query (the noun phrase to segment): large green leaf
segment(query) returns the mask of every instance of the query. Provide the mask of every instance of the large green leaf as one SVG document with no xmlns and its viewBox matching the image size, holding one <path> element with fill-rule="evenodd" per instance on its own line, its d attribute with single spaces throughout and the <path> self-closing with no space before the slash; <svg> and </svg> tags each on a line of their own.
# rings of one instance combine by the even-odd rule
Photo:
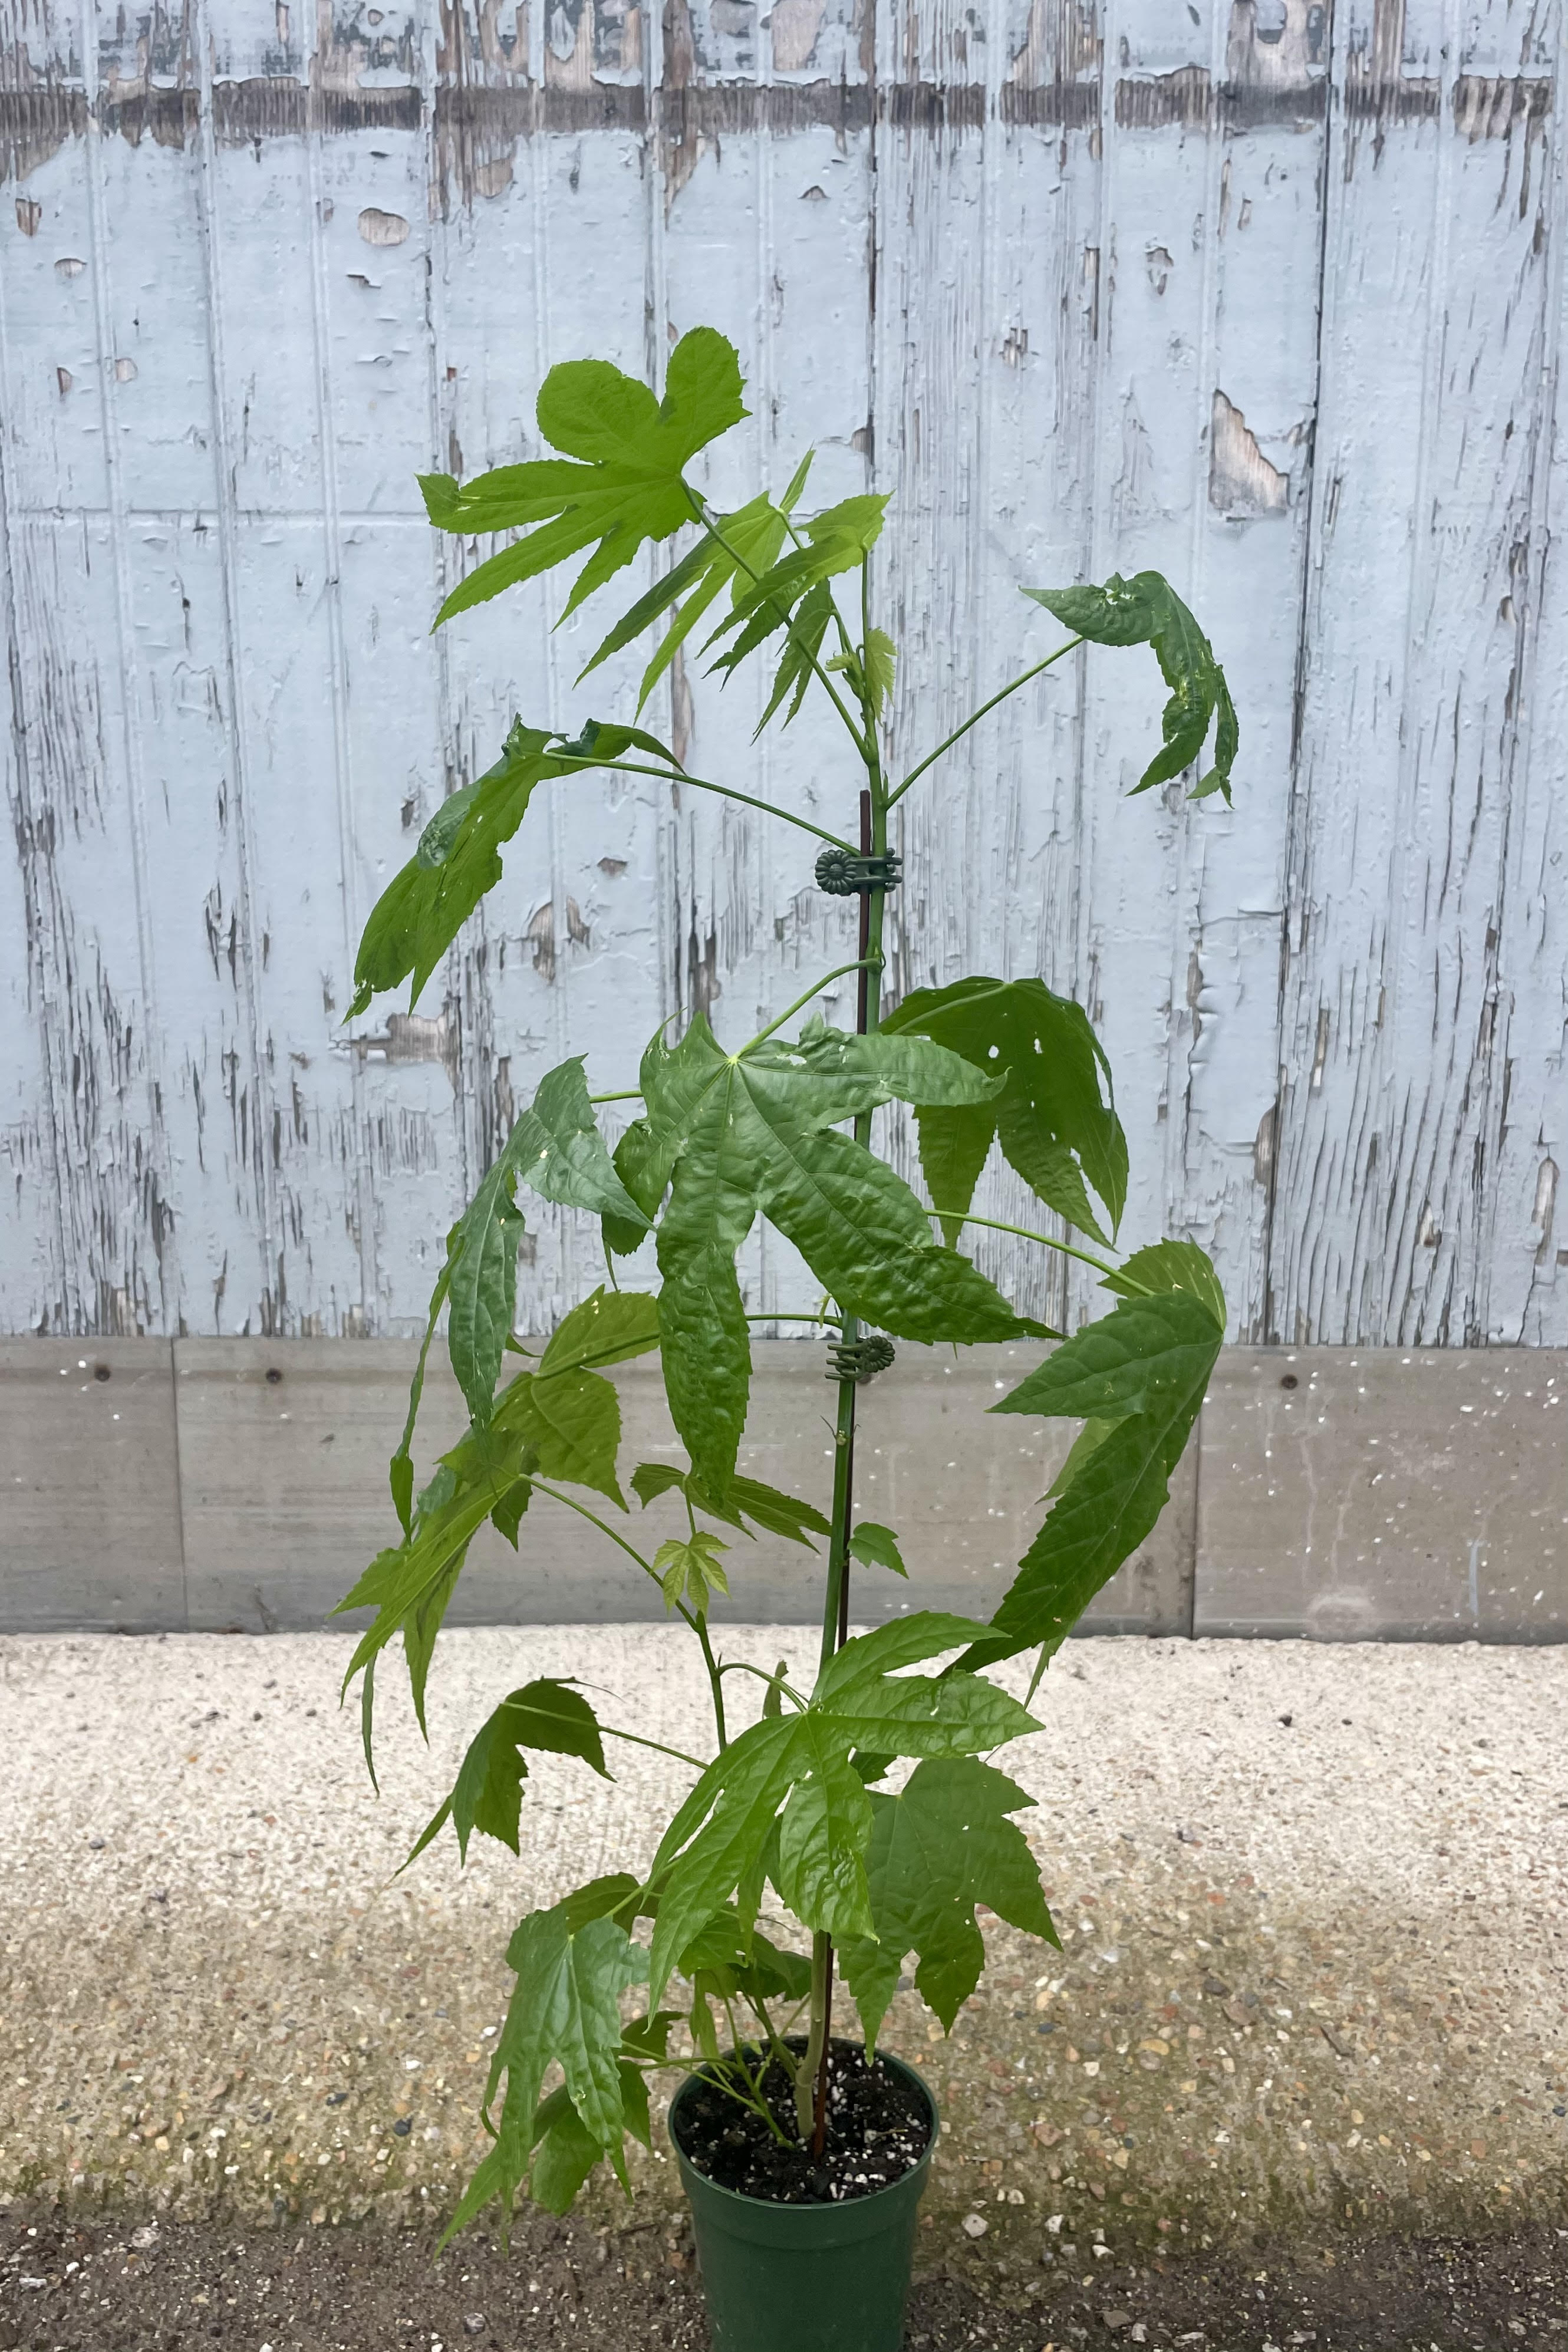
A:
<svg viewBox="0 0 1568 2352">
<path fill-rule="evenodd" d="M 507 2086 L 492 2147 L 469 2183 L 445 2235 L 450 2236 L 493 2198 L 509 2206 L 526 2175 L 531 2152 L 552 2119 L 540 2116 L 542 2081 L 552 2063 L 561 2065 L 565 2095 L 584 2133 L 618 2167 L 627 2112 L 621 2059 L 620 1994 L 646 1975 L 646 1956 L 611 1917 L 597 1916 L 574 1927 L 563 1905 L 525 1916 L 513 1936 L 506 1956 L 518 1979 L 491 2063 L 485 2103 L 486 2120 L 503 2076 Z M 584 2152 L 577 2142 L 574 2155 L 562 2148 L 563 2169 L 569 2171 Z"/>
<path fill-rule="evenodd" d="M 989 1748 L 1037 1726 L 1018 1704 L 971 1675 L 914 1675 L 902 1672 L 984 1633 L 973 1620 L 935 1612 L 917 1612 L 850 1641 L 824 1669 L 808 1707 L 787 1717 L 767 1717 L 738 1736 L 700 1778 L 668 1826 L 648 1874 L 660 1888 L 651 1955 L 652 1995 L 656 1999 L 693 1939 L 739 1887 L 760 1893 L 760 1866 L 777 1831 L 777 1859 L 765 1861 L 785 1898 L 807 1923 L 837 1933 L 865 1933 L 862 1876 L 871 1815 L 855 1751 L 875 1747 L 880 1755 L 952 1756 Z"/>
<path fill-rule="evenodd" d="M 445 600 L 437 623 L 594 548 L 574 584 L 562 618 L 633 560 L 642 544 L 667 539 L 693 519 L 694 507 L 681 473 L 695 454 L 746 416 L 739 363 L 733 348 L 712 329 L 698 327 L 683 337 L 670 355 L 662 403 L 646 386 L 607 362 L 593 360 L 565 362 L 551 369 L 538 395 L 536 416 L 542 438 L 566 457 L 500 468 L 462 485 L 445 474 L 420 478 L 429 520 L 438 528 L 467 536 L 523 528 L 529 534 L 477 567 Z"/>
<path fill-rule="evenodd" d="M 1078 635 L 1111 647 L 1151 643 L 1170 693 L 1163 716 L 1163 745 L 1133 791 L 1142 792 L 1176 776 L 1199 759 L 1212 719 L 1215 724 L 1213 768 L 1194 786 L 1192 797 L 1199 799 L 1218 790 L 1230 803 L 1232 770 L 1238 747 L 1238 724 L 1223 671 L 1190 610 L 1158 572 L 1143 572 L 1128 581 L 1117 573 L 1100 586 L 1085 584 L 1061 591 L 1026 590 L 1023 593 L 1046 607 Z"/>
<path fill-rule="evenodd" d="M 395 876 L 372 908 L 357 950 L 350 1019 L 366 1012 L 374 995 L 391 990 L 412 973 L 411 1003 L 416 1003 L 425 985 L 480 898 L 501 878 L 500 846 L 518 831 L 537 784 L 567 770 L 550 751 L 550 734 L 526 727 L 515 719 L 499 761 L 472 783 L 447 798 L 422 833 L 414 856 Z"/>
<path fill-rule="evenodd" d="M 642 1213 L 621 1182 L 595 1123 L 581 1055 L 560 1065 L 542 1080 L 531 1105 L 521 1113 L 469 1206 L 449 1233 L 445 1274 L 449 1301 L 447 1343 L 453 1369 L 476 1422 L 487 1419 L 515 1313 L 517 1255 L 524 1222 L 513 1196 L 520 1182 L 554 1202 L 636 1223 Z"/>
<path fill-rule="evenodd" d="M 669 1200 L 658 1226 L 662 1358 L 671 1413 L 702 1485 L 722 1497 L 732 1475 L 749 1395 L 751 1346 L 733 1258 L 760 1211 L 799 1249 L 818 1281 L 847 1309 L 881 1328 L 915 1340 L 979 1341 L 1045 1330 L 1019 1316 L 968 1260 L 934 1244 L 925 1214 L 902 1180 L 852 1137 L 830 1131 L 837 1123 L 893 1098 L 969 1103 L 989 1099 L 996 1086 L 959 1056 L 921 1038 L 843 1035 L 814 1022 L 795 1043 L 770 1037 L 733 1055 L 725 1054 L 700 1013 L 673 1050 L 657 1037 L 642 1060 L 641 1087 L 647 1110 L 616 1148 L 616 1168 L 646 1216 L 654 1213 L 668 1184 Z"/>
<path fill-rule="evenodd" d="M 1169 1496 L 1169 1482 L 1194 1424 L 1225 1332 L 1209 1304 L 1188 1287 L 1174 1287 L 1158 1294 L 1124 1297 L 1110 1315 L 1082 1329 L 1049 1357 L 992 1411 L 1081 1419 L 1087 1425 L 1054 1488 L 1055 1501 L 993 1621 L 992 1632 L 960 1662 L 971 1668 L 1037 1644 L 1047 1657 L 1058 1648 L 1089 1602 L 1152 1529 Z"/>
<path fill-rule="evenodd" d="M 538 784 L 624 759 L 628 750 L 653 754 L 679 774 L 673 753 L 639 730 L 590 723 L 575 740 L 529 728 L 516 719 L 500 761 L 474 782 L 447 799 L 421 834 L 415 855 L 382 893 L 366 923 L 355 961 L 355 989 L 348 1017 L 363 1014 L 375 996 L 412 975 L 411 1005 L 481 899 L 502 877 L 501 846 L 517 834 Z"/>
<path fill-rule="evenodd" d="M 948 2030 L 978 1983 L 985 1955 L 974 1907 L 981 1904 L 1026 1932 L 1058 1943 L 1027 1841 L 1007 1816 L 1036 1802 L 1005 1775 L 973 1759 L 921 1762 L 900 1794 L 871 1796 L 874 1817 L 866 1865 L 875 1938 L 847 1938 L 839 1948 L 840 1965 L 858 2009 L 868 2045 L 873 2045 L 908 1952 L 919 1955 L 916 1987 Z"/>
<path fill-rule="evenodd" d="M 542 1677 L 510 1694 L 489 1717 L 468 1748 L 454 1788 L 419 1837 L 407 1858 L 410 1864 L 434 1839 L 448 1819 L 452 1820 L 464 1863 L 470 1836 L 479 1832 L 519 1852 L 521 1784 L 528 1775 L 524 1749 L 574 1755 L 588 1762 L 603 1778 L 609 1779 L 597 1721 L 590 1706 L 569 1683 Z"/>
<path fill-rule="evenodd" d="M 1129 1161 L 1125 1139 L 1113 1107 L 1109 1063 L 1081 1006 L 1051 992 L 1037 979 L 1006 982 L 977 975 L 946 988 L 913 990 L 883 1022 L 883 1033 L 927 1036 L 1007 1083 L 994 1103 L 917 1107 L 922 1169 L 934 1205 L 956 1213 L 942 1219 L 945 1238 L 954 1243 L 994 1136 L 1007 1160 L 1041 1200 L 1079 1228 L 1107 1240 L 1086 1188 L 1097 1194 L 1113 1235 L 1125 1202 Z"/>
</svg>

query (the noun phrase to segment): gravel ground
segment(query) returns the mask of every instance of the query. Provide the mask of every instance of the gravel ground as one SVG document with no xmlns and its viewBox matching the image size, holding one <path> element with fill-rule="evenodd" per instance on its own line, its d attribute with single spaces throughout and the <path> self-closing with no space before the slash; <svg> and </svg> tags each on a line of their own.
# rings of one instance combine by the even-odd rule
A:
<svg viewBox="0 0 1568 2352">
<path fill-rule="evenodd" d="M 1061 2281 L 1154 2258 L 1227 2260 L 1259 2239 L 1335 2243 L 1456 2233 L 1476 2241 L 1568 2223 L 1568 1947 L 1563 1933 L 1568 1836 L 1564 1651 L 1125 1642 L 1076 1643 L 1041 1690 L 1042 1735 L 1001 1759 L 1041 1801 L 1029 1822 L 1067 1948 L 1059 1957 L 993 1925 L 986 1986 L 948 2043 L 910 1994 L 897 2001 L 886 2037 L 931 2080 L 945 2120 L 921 2236 L 923 2269 L 997 2309 L 1048 2305 Z M 0 2022 L 11 2064 L 0 2099 L 0 2198 L 33 2227 L 152 2224 L 295 2235 L 337 2221 L 406 2230 L 446 2210 L 476 2151 L 476 2093 L 509 1985 L 501 1952 L 517 1914 L 606 1867 L 646 1860 L 681 1769 L 636 1750 L 613 1786 L 566 1762 L 542 1759 L 525 1790 L 522 1859 L 479 1840 L 465 1874 L 445 1841 L 395 1885 L 392 1874 L 453 1774 L 466 1732 L 508 1687 L 590 1662 L 600 1716 L 679 1746 L 701 1737 L 702 1688 L 683 1641 L 663 1628 L 458 1632 L 437 1656 L 426 1755 L 389 1673 L 379 1801 L 364 1778 L 354 1713 L 337 1709 L 343 1636 L 16 1639 L 0 1641 L 0 1836 L 9 1861 L 0 1920 Z M 677 2221 L 672 2167 L 658 2150 L 640 2163 L 632 2222 L 659 2237 Z M 729 1640 L 755 1657 L 807 1653 L 807 1636 L 777 1627 Z M 626 2208 L 594 2189 L 584 2227 L 621 2231 Z"/>
<path fill-rule="evenodd" d="M 605 2231 L 524 2214 L 506 2251 L 480 2231 L 437 2258 L 431 2233 L 380 2227 L 226 2232 L 207 2222 L 107 2227 L 41 2213 L 0 2218 L 0 2352 L 704 2352 L 708 2342 L 689 2238 L 679 2224 Z M 1077 2352 L 1079 2346 L 1139 2347 L 1156 2352 L 1514 2352 L 1519 2346 L 1560 2348 L 1568 2338 L 1568 2233 L 1531 2228 L 1514 2237 L 1480 2242 L 1341 2238 L 1336 2249 L 1284 2245 L 1100 2264 L 1091 2281 L 1057 2271 L 1024 2309 L 1005 2307 L 944 2267 L 925 2265 L 910 2301 L 906 2352 Z"/>
</svg>

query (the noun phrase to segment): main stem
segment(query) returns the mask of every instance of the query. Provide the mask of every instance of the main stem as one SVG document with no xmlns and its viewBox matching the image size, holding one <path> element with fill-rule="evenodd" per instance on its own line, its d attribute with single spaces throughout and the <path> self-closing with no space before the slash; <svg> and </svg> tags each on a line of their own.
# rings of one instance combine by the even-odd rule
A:
<svg viewBox="0 0 1568 2352">
<path fill-rule="evenodd" d="M 847 1637 L 849 1594 L 849 1543 L 853 1527 L 857 1382 L 847 1378 L 838 1381 L 831 1536 L 819 1664 L 825 1666 Z M 809 2034 L 797 2087 L 797 2114 L 803 2135 L 810 2120 L 813 2154 L 820 2159 L 826 2142 L 833 1979 L 833 1943 L 827 1933 L 817 1932 L 813 1940 Z M 857 1033 L 864 1035 L 877 1029 L 879 1022 L 885 893 L 878 888 L 861 898 Z M 867 710 L 867 734 L 873 747 L 868 789 L 861 795 L 861 849 L 867 853 L 886 853 L 888 826 L 885 787 L 875 752 L 875 717 Z M 854 1131 L 858 1143 L 869 1145 L 872 1116 L 868 1111 L 856 1118 Z M 847 1312 L 841 1331 L 842 1343 L 851 1346 L 860 1334 L 858 1318 Z"/>
</svg>

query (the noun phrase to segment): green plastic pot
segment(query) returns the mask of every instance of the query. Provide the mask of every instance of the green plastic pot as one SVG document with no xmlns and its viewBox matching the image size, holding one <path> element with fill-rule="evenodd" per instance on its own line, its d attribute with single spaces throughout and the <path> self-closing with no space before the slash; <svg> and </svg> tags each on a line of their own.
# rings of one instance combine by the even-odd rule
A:
<svg viewBox="0 0 1568 2352">
<path fill-rule="evenodd" d="M 714 2183 L 688 2162 L 676 2128 L 683 2104 L 700 2084 L 699 2075 L 689 2076 L 670 2105 L 671 2137 L 691 2212 L 713 2352 L 901 2352 L 918 2210 L 926 2185 L 940 2122 L 931 2089 L 914 2070 L 885 2052 L 883 2060 L 919 2090 L 929 2112 L 931 2136 L 917 2165 L 900 2180 L 866 2197 L 836 2203 L 786 2206 L 744 2196 Z"/>
</svg>

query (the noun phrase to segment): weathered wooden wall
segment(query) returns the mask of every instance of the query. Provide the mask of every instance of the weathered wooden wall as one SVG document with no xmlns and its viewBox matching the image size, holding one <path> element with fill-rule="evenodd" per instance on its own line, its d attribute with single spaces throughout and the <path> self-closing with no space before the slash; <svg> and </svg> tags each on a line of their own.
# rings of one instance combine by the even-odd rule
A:
<svg viewBox="0 0 1568 2352">
<path fill-rule="evenodd" d="M 844 951 L 847 916 L 810 887 L 809 853 L 734 807 L 587 782 L 536 810 L 488 910 L 420 1011 L 341 1026 L 358 925 L 442 794 L 492 759 L 511 710 L 563 723 L 606 713 L 631 665 L 573 689 L 587 627 L 550 632 L 551 596 L 522 593 L 427 635 L 454 552 L 425 529 L 413 475 L 434 461 L 468 473 L 532 449 L 531 390 L 553 361 L 594 351 L 644 371 L 698 320 L 730 332 L 750 360 L 754 422 L 714 459 L 716 497 L 778 484 L 810 441 L 822 499 L 874 484 L 898 499 L 879 576 L 905 655 L 895 735 L 911 751 L 1052 638 L 1015 589 L 1158 564 L 1193 597 L 1226 660 L 1246 730 L 1236 813 L 1154 798 L 1120 806 L 1154 730 L 1158 682 L 1148 656 L 1081 657 L 1019 698 L 905 803 L 893 982 L 1035 970 L 1089 1002 L 1111 1049 L 1135 1166 L 1127 1235 L 1188 1231 L 1216 1250 L 1244 1339 L 1435 1345 L 1568 1339 L 1568 1253 L 1554 1213 L 1563 1151 L 1568 701 L 1568 473 L 1561 16 L 1555 0 L 394 0 L 385 7 L 191 0 L 174 13 L 0 0 L 0 446 L 5 780 L 16 853 L 0 870 L 0 1331 L 403 1334 L 419 1314 L 442 1234 L 514 1106 L 563 1052 L 587 1047 L 596 1085 L 625 1084 L 656 1021 L 700 1003 L 739 1037 Z M 846 815 L 852 780 L 829 728 L 811 717 L 747 752 L 756 692 L 686 672 L 662 716 L 697 764 Z M 595 1272 L 592 1237 L 544 1218 L 525 1281 L 535 1321 Z M 979 1255 L 1023 1296 L 1064 1306 L 1047 1276 L 992 1235 Z M 761 1306 L 799 1304 L 793 1269 L 763 1236 L 749 1268 Z"/>
</svg>

